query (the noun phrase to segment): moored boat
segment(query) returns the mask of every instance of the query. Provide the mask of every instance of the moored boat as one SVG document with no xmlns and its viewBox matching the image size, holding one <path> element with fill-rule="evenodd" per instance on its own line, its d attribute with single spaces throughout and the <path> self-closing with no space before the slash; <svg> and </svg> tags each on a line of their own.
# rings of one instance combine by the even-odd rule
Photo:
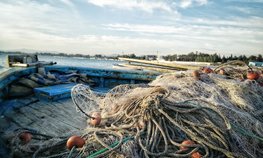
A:
<svg viewBox="0 0 263 158">
<path fill-rule="evenodd" d="M 44 66 L 46 67 L 21 69 L 8 72 L 0 82 L 10 86 L 3 86 L 2 97 L 6 99 L 1 104 L 1 128 L 2 136 L 1 143 L 8 148 L 0 152 L 11 157 L 122 157 L 199 157 L 262 157 L 262 143 L 263 127 L 262 98 L 263 90 L 261 84 L 262 78 L 255 78 L 243 77 L 246 70 L 240 72 L 225 68 L 225 73 L 220 73 L 217 69 L 208 72 L 199 70 L 166 74 L 161 75 L 151 82 L 158 74 L 134 71 L 126 71 L 54 66 Z M 18 87 L 23 90 L 19 92 Z M 70 88 L 72 101 L 70 98 Z"/>
</svg>

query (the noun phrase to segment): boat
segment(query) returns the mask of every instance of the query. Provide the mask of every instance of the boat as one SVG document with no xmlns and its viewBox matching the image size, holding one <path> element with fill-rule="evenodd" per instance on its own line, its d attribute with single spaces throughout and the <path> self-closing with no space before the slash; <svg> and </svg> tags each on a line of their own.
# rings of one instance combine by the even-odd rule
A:
<svg viewBox="0 0 263 158">
<path fill-rule="evenodd" d="M 42 134 L 58 137 L 64 135 L 76 134 L 87 126 L 87 118 L 82 116 L 76 112 L 76 108 L 72 101 L 70 94 L 71 88 L 80 83 L 88 86 L 97 94 L 103 95 L 115 86 L 123 84 L 134 84 L 147 83 L 156 78 L 159 74 L 154 72 L 144 72 L 140 71 L 100 69 L 83 67 L 74 67 L 53 65 L 53 63 L 39 64 L 39 61 L 35 60 L 31 60 L 29 64 L 20 60 L 22 63 L 11 61 L 9 66 L 15 66 L 0 74 L 0 128 L 1 132 L 0 145 L 0 157 L 31 157 L 32 155 L 22 152 L 23 150 L 16 149 L 14 143 L 15 131 L 18 131 L 22 129 L 34 129 L 34 131 L 41 131 Z M 25 59 L 30 56 L 20 56 L 21 59 Z M 49 78 L 45 77 L 49 75 Z M 52 79 L 52 77 L 58 77 Z"/>
<path fill-rule="evenodd" d="M 218 68 L 224 68 L 227 75 L 215 73 L 219 71 L 204 72 L 200 70 L 165 74 L 161 74 L 155 72 L 123 70 L 113 70 L 37 64 L 36 66 L 11 68 L 0 75 L 1 116 L 0 121 L 1 136 L 0 141 L 0 157 L 86 157 L 90 158 L 99 157 L 194 157 L 198 158 L 205 157 L 262 157 L 263 124 L 262 99 L 263 90 L 261 84 L 263 78 L 253 71 L 230 71 L 227 64 L 222 65 Z M 239 78 L 245 72 L 253 73 L 258 79 L 248 77 L 245 81 Z"/>
<path fill-rule="evenodd" d="M 20 55 L 8 55 L 7 58 L 7 62 L 9 67 L 25 67 L 36 66 L 49 65 L 53 65 L 57 63 L 55 62 L 50 62 L 40 61 L 38 60 L 38 56 L 34 54 L 24 54 Z"/>
</svg>

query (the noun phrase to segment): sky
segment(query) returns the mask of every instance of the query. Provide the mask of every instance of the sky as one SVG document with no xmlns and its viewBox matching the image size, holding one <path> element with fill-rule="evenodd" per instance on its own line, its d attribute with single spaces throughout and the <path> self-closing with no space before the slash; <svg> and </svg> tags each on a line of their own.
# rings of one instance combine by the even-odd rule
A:
<svg viewBox="0 0 263 158">
<path fill-rule="evenodd" d="M 157 54 L 161 55 L 176 54 L 183 54 L 197 51 L 207 53 L 216 53 L 224 55 L 239 55 L 243 54 L 248 55 L 252 55 L 263 54 L 263 0 L 0 0 L 0 50 L 22 50 L 27 51 L 31 50 L 69 53 L 94 54 L 103 54 L 107 55 L 118 54 L 129 54 L 134 53 L 138 55 Z"/>
</svg>

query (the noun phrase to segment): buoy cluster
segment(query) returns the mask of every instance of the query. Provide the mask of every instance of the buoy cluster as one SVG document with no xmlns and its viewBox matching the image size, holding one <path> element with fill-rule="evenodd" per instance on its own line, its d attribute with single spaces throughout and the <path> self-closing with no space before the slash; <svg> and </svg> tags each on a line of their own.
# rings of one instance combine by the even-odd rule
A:
<svg viewBox="0 0 263 158">
<path fill-rule="evenodd" d="M 228 75 L 225 69 L 224 68 L 220 68 L 219 71 L 214 71 L 212 68 L 208 67 L 203 67 L 199 70 L 194 70 L 192 73 L 192 77 L 197 80 L 199 80 L 201 75 L 201 74 L 205 74 L 216 73 L 220 75 Z M 250 80 L 254 80 L 258 81 L 259 84 L 262 85 L 263 85 L 263 83 L 259 82 L 259 79 L 262 78 L 263 81 L 263 71 L 260 72 L 252 70 L 253 69 L 249 68 L 246 75 L 246 79 Z"/>
</svg>

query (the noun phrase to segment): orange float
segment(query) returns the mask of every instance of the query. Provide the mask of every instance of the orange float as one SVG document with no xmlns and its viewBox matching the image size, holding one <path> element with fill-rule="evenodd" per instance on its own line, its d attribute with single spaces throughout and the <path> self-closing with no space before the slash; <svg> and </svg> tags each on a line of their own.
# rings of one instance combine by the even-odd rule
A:
<svg viewBox="0 0 263 158">
<path fill-rule="evenodd" d="M 99 112 L 96 112 L 92 113 L 91 117 L 92 117 L 90 121 L 90 124 L 94 126 L 96 126 L 100 124 L 101 120 L 101 114 Z"/>
<path fill-rule="evenodd" d="M 202 73 L 212 73 L 214 71 L 212 69 L 208 67 L 204 67 L 202 71 L 204 72 Z"/>
<path fill-rule="evenodd" d="M 85 142 L 85 140 L 79 136 L 73 135 L 75 136 L 71 136 L 67 141 L 66 145 L 69 150 L 71 150 L 74 146 L 78 148 L 82 148 L 84 146 Z"/>
<path fill-rule="evenodd" d="M 188 150 L 188 147 L 187 147 L 183 145 L 191 145 L 195 144 L 193 141 L 189 140 L 185 140 L 180 144 L 184 146 L 181 146 L 180 145 L 180 150 L 185 151 L 183 150 Z"/>
<path fill-rule="evenodd" d="M 28 132 L 24 132 L 19 135 L 19 139 L 24 143 L 25 143 L 25 144 L 30 142 L 32 139 L 32 134 Z"/>
<path fill-rule="evenodd" d="M 195 151 L 197 152 L 193 152 L 191 155 L 191 158 L 201 158 L 202 156 L 199 152 Z M 195 143 L 191 140 L 185 140 L 180 144 L 183 145 L 194 145 Z M 183 151 L 187 150 L 190 148 L 186 146 L 180 146 L 180 150 Z"/>
<path fill-rule="evenodd" d="M 196 70 L 192 72 L 192 76 L 196 79 L 199 79 L 200 78 L 200 74 L 198 70 Z"/>
<path fill-rule="evenodd" d="M 247 79 L 252 80 L 257 80 L 260 76 L 257 72 L 253 71 L 248 71 L 247 74 Z"/>
<path fill-rule="evenodd" d="M 191 158 L 201 158 L 202 156 L 199 152 L 195 152 L 191 154 Z"/>
<path fill-rule="evenodd" d="M 221 75 L 225 75 L 226 73 L 224 69 L 220 69 L 219 74 Z"/>
</svg>

